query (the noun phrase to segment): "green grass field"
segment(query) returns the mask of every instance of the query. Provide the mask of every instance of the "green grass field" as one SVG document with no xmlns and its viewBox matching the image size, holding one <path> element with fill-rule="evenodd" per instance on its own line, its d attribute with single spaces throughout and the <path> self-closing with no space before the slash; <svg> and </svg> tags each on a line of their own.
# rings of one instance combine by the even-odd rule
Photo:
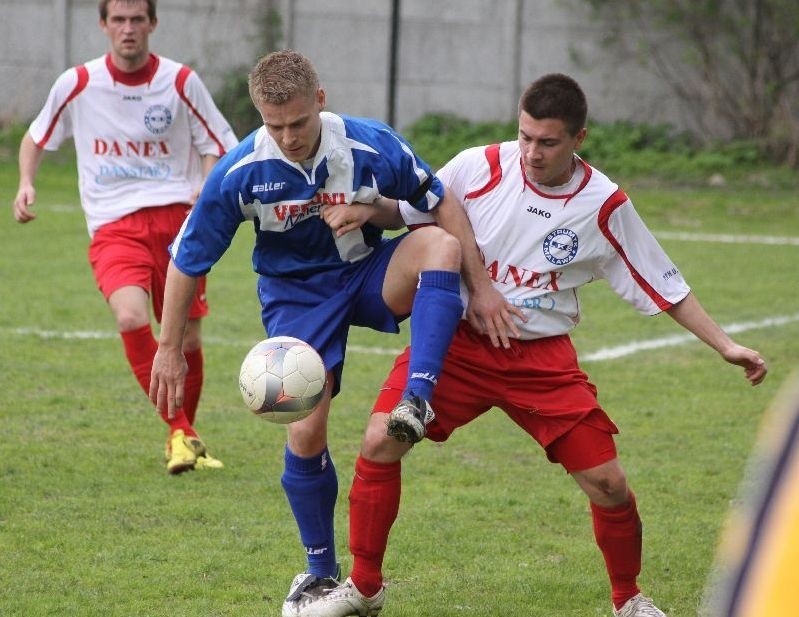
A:
<svg viewBox="0 0 799 617">
<path fill-rule="evenodd" d="M 76 616 L 252 617 L 278 614 L 290 580 L 306 563 L 280 484 L 285 429 L 258 419 L 245 410 L 236 385 L 240 358 L 262 335 L 249 260 L 250 234 L 245 227 L 208 281 L 212 313 L 205 323 L 206 383 L 197 426 L 213 453 L 225 461 L 225 470 L 168 477 L 162 463 L 165 431 L 128 370 L 109 313 L 94 285 L 85 254 L 88 242 L 71 167 L 46 163 L 40 174 L 38 220 L 23 227 L 9 213 L 17 181 L 13 161 L 0 162 L 0 196 L 7 209 L 0 226 L 0 615 L 21 617 Z M 739 324 L 738 341 L 763 352 L 772 369 L 764 385 L 752 389 L 740 372 L 696 341 L 639 351 L 610 360 L 600 359 L 599 350 L 677 335 L 682 331 L 666 316 L 642 318 L 600 284 L 589 286 L 583 296 L 585 318 L 573 337 L 603 404 L 622 430 L 617 443 L 644 520 L 644 565 L 639 584 L 672 617 L 696 616 L 724 519 L 736 494 L 761 415 L 791 371 L 799 365 L 799 201 L 796 191 L 627 187 L 645 219 L 655 231 L 793 238 L 793 244 L 663 238 L 662 244 L 680 266 L 701 301 L 722 325 Z M 600 553 L 594 545 L 587 502 L 570 478 L 497 411 L 456 434 L 445 446 L 423 443 L 405 460 L 403 502 L 384 567 L 390 585 L 384 617 L 516 616 L 577 617 L 610 615 L 608 587 Z M 347 548 L 347 493 L 361 434 L 376 390 L 408 333 L 395 337 L 354 329 L 342 393 L 334 403 L 330 440 L 339 475 L 338 545 L 345 572 L 352 564 Z"/>
</svg>

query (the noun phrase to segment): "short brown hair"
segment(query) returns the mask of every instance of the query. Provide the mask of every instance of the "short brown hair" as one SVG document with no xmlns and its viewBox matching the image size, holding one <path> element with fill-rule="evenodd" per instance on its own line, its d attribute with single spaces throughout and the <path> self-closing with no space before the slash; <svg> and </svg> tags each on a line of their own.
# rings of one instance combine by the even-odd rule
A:
<svg viewBox="0 0 799 617">
<path fill-rule="evenodd" d="M 587 110 L 587 104 L 585 95 L 578 83 L 572 78 L 566 75 L 558 73 L 552 73 L 541 77 L 528 86 L 520 98 L 519 105 L 519 113 L 524 111 L 537 120 L 548 119 L 557 119 L 562 121 L 570 135 L 574 136 L 586 126 Z"/>
<path fill-rule="evenodd" d="M 102 21 L 106 21 L 108 13 L 108 6 L 110 2 L 114 0 L 100 0 L 98 6 L 99 13 Z M 147 2 L 148 12 L 148 16 L 151 22 L 156 19 L 156 6 L 157 0 L 143 0 Z M 132 3 L 138 2 L 142 0 L 115 0 L 117 1 Z"/>
<path fill-rule="evenodd" d="M 262 103 L 281 105 L 287 102 L 296 96 L 313 96 L 319 88 L 319 80 L 315 69 L 308 58 L 296 51 L 288 49 L 274 52 L 261 58 L 249 74 L 248 82 L 251 99 L 256 106 Z"/>
</svg>

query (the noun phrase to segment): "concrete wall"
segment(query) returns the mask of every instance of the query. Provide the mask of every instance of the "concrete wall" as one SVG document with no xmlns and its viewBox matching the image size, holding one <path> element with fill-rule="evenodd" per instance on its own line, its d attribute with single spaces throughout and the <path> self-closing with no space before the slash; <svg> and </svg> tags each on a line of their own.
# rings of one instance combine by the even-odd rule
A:
<svg viewBox="0 0 799 617">
<path fill-rule="evenodd" d="M 0 24 L 0 124 L 31 119 L 43 104 L 52 82 L 64 70 L 86 60 L 100 56 L 108 50 L 107 38 L 99 27 L 97 0 L 0 0 L 4 18 Z M 251 65 L 260 37 L 258 18 L 269 3 L 261 0 L 161 0 L 158 5 L 159 24 L 150 40 L 153 51 L 191 65 L 197 70 L 212 91 L 221 86 L 225 74 L 234 67 Z"/>
<path fill-rule="evenodd" d="M 582 0 L 400 0 L 401 14 L 395 123 L 400 129 L 428 112 L 450 112 L 475 121 L 513 119 L 518 92 L 535 77 L 551 71 L 567 72 L 581 82 L 589 98 L 589 115 L 598 120 L 626 119 L 656 123 L 669 122 L 681 127 L 679 107 L 664 86 L 653 76 L 606 53 L 600 44 L 602 29 L 591 22 Z M 330 110 L 388 119 L 388 81 L 392 0 L 161 0 L 158 7 L 159 25 L 150 42 L 154 51 L 192 65 L 215 93 L 230 70 L 246 71 L 268 48 L 264 16 L 271 7 L 280 15 L 279 45 L 300 50 L 314 60 L 327 93 Z M 98 25 L 96 0 L 0 0 L 5 18 L 0 26 L 0 124 L 31 119 L 38 110 L 56 76 L 65 68 L 105 53 L 108 44 Z"/>
</svg>

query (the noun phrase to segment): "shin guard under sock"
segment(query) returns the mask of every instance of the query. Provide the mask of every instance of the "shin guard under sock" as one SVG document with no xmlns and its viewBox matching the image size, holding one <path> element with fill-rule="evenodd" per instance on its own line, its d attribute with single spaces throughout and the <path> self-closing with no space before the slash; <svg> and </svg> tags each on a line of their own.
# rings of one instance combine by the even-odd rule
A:
<svg viewBox="0 0 799 617">
<path fill-rule="evenodd" d="M 402 398 L 407 398 L 411 392 L 429 401 L 432 397 L 432 392 L 441 370 L 443 359 L 452 340 L 456 328 L 462 316 L 463 310 L 459 286 L 460 276 L 457 272 L 443 271 L 425 271 L 420 274 L 419 286 L 414 299 L 411 314 L 410 350 L 408 381 Z"/>
<path fill-rule="evenodd" d="M 598 545 L 603 555 L 610 580 L 613 604 L 618 609 L 628 600 L 640 592 L 636 580 L 641 570 L 642 552 L 642 526 L 638 512 L 634 494 L 630 490 L 628 503 L 612 508 L 604 508 L 591 503 L 594 533 Z"/>
<path fill-rule="evenodd" d="M 204 378 L 204 362 L 202 348 L 184 353 L 188 368 L 184 386 L 184 400 L 183 409 L 189 424 L 194 425 L 202 389 Z"/>
<path fill-rule="evenodd" d="M 300 457 L 294 454 L 286 446 L 284 458 L 285 466 L 281 481 L 285 493 L 299 529 L 300 537 L 305 550 L 308 564 L 307 571 L 319 577 L 327 577 L 336 576 L 337 566 L 334 532 L 334 511 L 338 490 L 338 482 L 335 468 L 326 447 L 321 454 L 307 458 Z"/>
<path fill-rule="evenodd" d="M 150 325 L 146 324 L 134 330 L 120 332 L 126 357 L 136 379 L 147 396 L 149 396 L 149 390 L 153 359 L 158 347 Z M 196 436 L 182 409 L 176 412 L 174 419 L 168 419 L 166 410 L 160 414 L 162 419 L 170 426 L 170 434 L 181 428 L 189 436 Z"/>
<path fill-rule="evenodd" d="M 350 549 L 353 556 L 351 579 L 359 591 L 366 596 L 372 596 L 380 590 L 383 582 L 382 571 L 382 564 L 391 528 L 398 515 L 401 492 L 401 462 L 381 463 L 371 461 L 359 456 L 355 464 L 355 474 L 349 496 L 350 510 Z"/>
</svg>

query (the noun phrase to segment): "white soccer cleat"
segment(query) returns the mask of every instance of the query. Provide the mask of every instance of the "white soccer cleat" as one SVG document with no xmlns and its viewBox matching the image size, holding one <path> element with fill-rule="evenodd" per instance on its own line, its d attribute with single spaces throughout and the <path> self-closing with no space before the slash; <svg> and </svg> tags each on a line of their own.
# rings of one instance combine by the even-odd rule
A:
<svg viewBox="0 0 799 617">
<path fill-rule="evenodd" d="M 369 597 L 362 595 L 355 586 L 349 577 L 346 581 L 305 606 L 300 610 L 299 617 L 345 617 L 349 616 L 362 617 L 376 617 L 384 605 L 385 589 L 383 586 L 374 596 Z"/>
<path fill-rule="evenodd" d="M 317 600 L 327 592 L 337 587 L 339 583 L 340 573 L 340 566 L 335 577 L 325 577 L 321 578 L 307 572 L 296 575 L 291 584 L 288 595 L 285 600 L 282 607 L 282 617 L 299 617 L 303 608 Z"/>
<path fill-rule="evenodd" d="M 667 617 L 667 615 L 655 606 L 652 600 L 639 593 L 630 599 L 618 610 L 613 609 L 613 613 L 615 617 Z"/>
</svg>

